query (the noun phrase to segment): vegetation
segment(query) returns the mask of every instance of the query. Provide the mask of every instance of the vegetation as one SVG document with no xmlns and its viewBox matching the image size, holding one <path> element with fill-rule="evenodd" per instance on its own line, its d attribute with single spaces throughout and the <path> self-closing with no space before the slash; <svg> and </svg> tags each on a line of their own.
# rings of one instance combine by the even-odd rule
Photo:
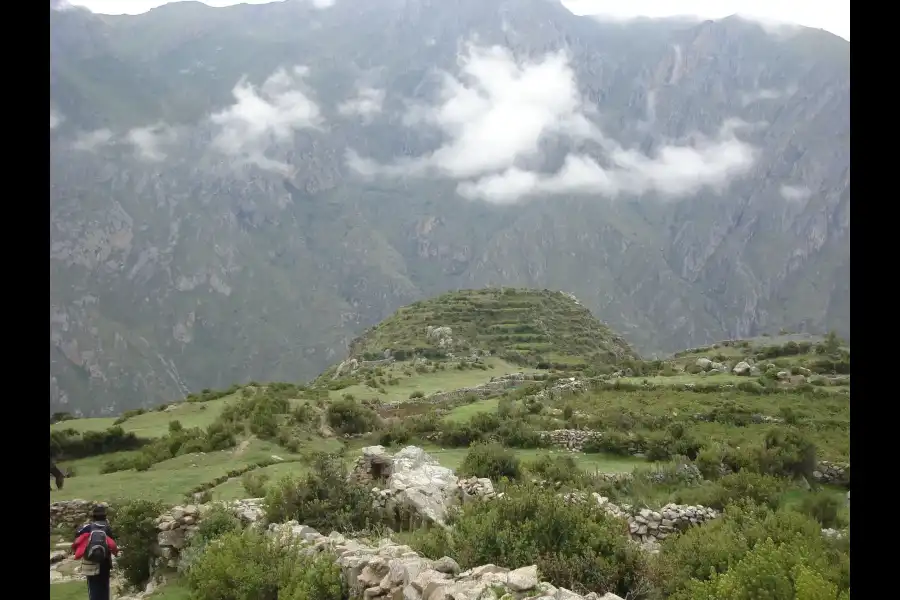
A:
<svg viewBox="0 0 900 600">
<path fill-rule="evenodd" d="M 165 502 L 262 497 L 269 522 L 295 520 L 322 531 L 374 536 L 394 535 L 429 557 L 452 556 L 464 569 L 489 562 L 513 568 L 536 563 L 544 579 L 576 591 L 612 592 L 639 600 L 770 597 L 843 600 L 849 591 L 849 514 L 842 489 L 818 485 L 812 476 L 819 460 L 849 460 L 849 351 L 833 336 L 815 344 L 724 343 L 661 360 L 621 359 L 614 376 L 599 363 L 528 370 L 530 377 L 482 394 L 455 393 L 436 403 L 427 395 L 472 375 L 486 382 L 498 368 L 516 368 L 494 356 L 483 360 L 484 371 L 467 360 L 437 355 L 324 375 L 310 385 L 260 384 L 202 395 L 160 411 L 135 412 L 112 428 L 79 428 L 79 418 L 51 424 L 51 447 L 77 475 L 54 497 L 98 497 L 125 501 L 113 516 L 128 548 L 152 548 L 153 520 Z M 339 598 L 344 592 L 330 557 L 303 558 L 257 534 L 243 531 L 231 513 L 216 509 L 208 514 L 182 554 L 180 583 L 170 589 L 197 598 L 254 598 L 252 589 L 287 598 Z M 348 478 L 350 462 L 360 447 L 379 443 L 389 446 L 420 445 L 461 476 L 488 477 L 503 493 L 502 500 L 470 504 L 451 514 L 450 529 L 424 528 L 415 514 L 382 514 L 373 508 L 370 488 Z M 627 525 L 592 504 L 565 502 L 559 492 L 595 492 L 622 506 L 657 508 L 669 503 L 709 506 L 724 516 L 666 539 L 658 555 L 648 555 L 630 542 Z M 560 453 L 542 431 L 591 430 L 581 453 Z M 148 577 L 149 554 L 128 551 L 123 565 L 128 580 L 138 584 Z M 761 373 L 741 376 L 709 371 L 701 359 L 730 365 L 749 360 Z M 182 412 L 186 408 L 206 405 L 212 418 L 186 427 L 181 418 L 208 411 Z M 154 436 L 141 437 L 128 428 L 152 417 Z M 845 530 L 845 538 L 832 539 L 822 534 L 823 527 Z M 379 393 L 404 386 L 414 391 Z"/>
<path fill-rule="evenodd" d="M 364 360 L 376 360 L 384 357 L 384 349 L 388 348 L 397 360 L 406 360 L 418 356 L 431 359 L 445 358 L 450 353 L 492 352 L 516 363 L 547 368 L 559 365 L 568 368 L 589 364 L 614 364 L 623 359 L 636 357 L 626 342 L 603 325 L 585 308 L 568 295 L 558 292 L 510 288 L 496 289 L 454 291 L 409 305 L 365 333 L 351 345 L 351 356 Z M 450 334 L 428 335 L 428 326 L 450 328 Z"/>
</svg>

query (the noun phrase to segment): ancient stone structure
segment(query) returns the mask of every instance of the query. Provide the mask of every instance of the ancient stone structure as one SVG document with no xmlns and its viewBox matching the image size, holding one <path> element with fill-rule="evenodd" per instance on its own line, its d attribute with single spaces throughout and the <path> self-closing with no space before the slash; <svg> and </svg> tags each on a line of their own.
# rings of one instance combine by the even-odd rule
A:
<svg viewBox="0 0 900 600">
<path fill-rule="evenodd" d="M 561 429 L 561 430 L 544 431 L 540 433 L 541 438 L 548 444 L 552 446 L 577 452 L 581 452 L 587 441 L 601 437 L 601 433 L 590 430 Z"/>
<path fill-rule="evenodd" d="M 850 467 L 849 463 L 834 463 L 827 461 L 820 461 L 817 465 L 813 473 L 813 477 L 815 481 L 821 484 L 839 485 L 846 486 L 850 486 Z"/>
<path fill-rule="evenodd" d="M 50 528 L 65 528 L 76 529 L 90 520 L 92 507 L 98 502 L 77 499 L 73 500 L 61 501 L 50 504 Z"/>
</svg>

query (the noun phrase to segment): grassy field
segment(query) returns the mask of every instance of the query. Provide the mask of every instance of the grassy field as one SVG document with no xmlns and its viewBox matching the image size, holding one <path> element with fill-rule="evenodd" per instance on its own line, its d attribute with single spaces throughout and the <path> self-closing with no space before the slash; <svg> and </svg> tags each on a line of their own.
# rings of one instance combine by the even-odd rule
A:
<svg viewBox="0 0 900 600">
<path fill-rule="evenodd" d="M 188 402 L 180 403 L 170 410 L 148 412 L 128 419 L 120 425 L 127 432 L 134 432 L 138 437 L 147 438 L 154 438 L 164 436 L 168 431 L 168 426 L 171 421 L 176 420 L 180 421 L 185 428 L 199 427 L 204 428 L 213 422 L 227 404 L 236 400 L 239 396 L 236 394 L 219 399 L 202 402 Z M 91 431 L 101 431 L 114 425 L 115 418 L 97 418 L 77 419 L 56 423 L 50 426 L 50 430 L 60 430 L 72 428 L 80 432 Z"/>
<path fill-rule="evenodd" d="M 74 466 L 77 476 L 67 480 L 63 490 L 51 491 L 51 501 L 79 498 L 90 500 L 120 500 L 140 497 L 174 503 L 180 502 L 193 487 L 215 479 L 231 470 L 277 456 L 287 461 L 297 461 L 304 457 L 304 453 L 292 453 L 271 442 L 252 440 L 247 447 L 210 453 L 184 455 L 153 465 L 147 472 L 137 472 L 133 470 L 104 474 L 99 474 L 99 466 L 114 455 L 79 460 L 64 464 Z M 341 445 L 336 439 L 318 439 L 305 446 L 301 451 L 337 451 Z"/>
<path fill-rule="evenodd" d="M 499 398 L 495 397 L 462 405 L 454 408 L 446 415 L 445 420 L 452 422 L 462 422 L 467 421 L 478 414 L 485 413 L 496 412 L 499 404 Z"/>
<path fill-rule="evenodd" d="M 601 454 L 571 454 L 578 466 L 587 472 L 616 473 L 623 473 L 630 472 L 636 467 L 649 465 L 645 460 L 634 457 L 625 457 Z M 459 468 L 468 452 L 468 448 L 460 448 L 444 449 L 433 446 L 422 447 L 442 465 L 455 470 Z M 513 452 L 522 460 L 532 461 L 542 456 L 549 455 L 565 455 L 570 453 L 559 450 L 517 449 Z"/>
<path fill-rule="evenodd" d="M 426 396 L 441 391 L 448 391 L 475 386 L 488 382 L 491 378 L 517 372 L 535 372 L 535 370 L 517 366 L 497 358 L 485 358 L 486 370 L 476 369 L 459 370 L 454 368 L 425 373 L 417 373 L 407 364 L 401 363 L 385 367 L 383 378 L 395 377 L 398 381 L 397 385 L 384 385 L 385 394 L 363 384 L 357 384 L 335 391 L 330 391 L 329 395 L 332 400 L 337 400 L 348 394 L 357 399 L 375 398 L 386 403 L 409 401 L 411 393 L 420 392 Z"/>
</svg>

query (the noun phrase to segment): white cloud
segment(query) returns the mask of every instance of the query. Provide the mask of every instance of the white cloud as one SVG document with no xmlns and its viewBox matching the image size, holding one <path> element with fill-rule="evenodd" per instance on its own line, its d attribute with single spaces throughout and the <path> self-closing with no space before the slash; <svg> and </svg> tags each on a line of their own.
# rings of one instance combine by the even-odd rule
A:
<svg viewBox="0 0 900 600">
<path fill-rule="evenodd" d="M 50 111 L 50 124 L 49 129 L 53 130 L 57 127 L 62 123 L 64 119 L 63 115 L 53 108 L 51 106 Z"/>
<path fill-rule="evenodd" d="M 808 199 L 812 194 L 811 190 L 804 186 L 800 186 L 782 185 L 779 190 L 780 194 L 785 200 L 799 202 Z"/>
<path fill-rule="evenodd" d="M 290 70 L 278 69 L 258 88 L 242 79 L 232 90 L 236 103 L 221 112 L 212 115 L 210 119 L 218 129 L 212 145 L 216 150 L 245 162 L 256 164 L 263 168 L 286 169 L 286 165 L 265 156 L 265 151 L 274 144 L 291 140 L 295 132 L 302 129 L 319 127 L 322 121 L 319 108 L 304 92 L 303 78 L 308 72 L 307 68 L 297 66 Z"/>
<path fill-rule="evenodd" d="M 369 118 L 382 111 L 385 94 L 383 90 L 363 86 L 359 88 L 358 93 L 356 97 L 348 100 L 338 106 L 338 111 L 344 115 L 357 115 L 365 119 Z"/>
<path fill-rule="evenodd" d="M 175 142 L 177 138 L 176 130 L 165 124 L 159 123 L 154 125 L 131 129 L 125 136 L 126 141 L 133 146 L 136 154 L 141 159 L 152 162 L 163 161 L 167 156 L 164 150 L 165 146 L 169 145 Z"/>
<path fill-rule="evenodd" d="M 573 72 L 563 54 L 551 54 L 536 62 L 517 62 L 507 50 L 497 47 L 486 49 L 469 46 L 460 61 L 461 79 L 445 74 L 440 101 L 436 106 L 416 106 L 407 119 L 408 125 L 431 124 L 442 130 L 447 141 L 431 154 L 383 166 L 349 151 L 347 156 L 349 167 L 364 175 L 419 176 L 437 174 L 460 180 L 458 190 L 461 195 L 506 204 L 535 194 L 589 193 L 612 197 L 623 193 L 638 194 L 653 192 L 669 197 L 685 196 L 705 186 L 722 187 L 751 168 L 755 157 L 753 149 L 734 135 L 744 124 L 738 121 L 727 121 L 714 139 L 695 134 L 691 144 L 661 146 L 651 157 L 623 147 L 605 136 L 585 115 L 591 109 L 582 104 Z M 551 136 L 575 142 L 590 140 L 603 151 L 607 166 L 585 153 L 570 154 L 555 175 L 524 169 L 523 159 L 541 159 L 540 143 Z"/>
<path fill-rule="evenodd" d="M 774 89 L 764 88 L 742 93 L 742 105 L 746 106 L 754 102 L 765 100 L 776 100 L 794 95 L 799 88 L 795 85 L 791 85 L 784 89 Z"/>
<path fill-rule="evenodd" d="M 78 134 L 72 144 L 73 149 L 84 151 L 93 151 L 102 146 L 109 144 L 113 141 L 114 135 L 112 131 L 106 128 L 103 128 L 89 132 L 83 132 Z"/>
</svg>

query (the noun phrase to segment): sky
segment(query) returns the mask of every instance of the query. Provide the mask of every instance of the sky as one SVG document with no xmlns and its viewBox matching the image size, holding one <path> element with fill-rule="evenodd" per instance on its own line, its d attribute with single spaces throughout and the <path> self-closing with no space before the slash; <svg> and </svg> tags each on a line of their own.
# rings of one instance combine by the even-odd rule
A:
<svg viewBox="0 0 900 600">
<path fill-rule="evenodd" d="M 772 23 L 785 22 L 823 29 L 850 40 L 850 0 L 627 0 L 563 0 L 564 4 L 576 14 L 592 14 L 625 19 L 637 16 L 658 17 L 689 15 L 710 19 L 721 18 L 735 13 Z M 86 7 L 95 12 L 107 14 L 139 14 L 166 3 L 166 0 L 70 0 L 72 4 Z M 202 0 L 210 6 L 223 6 L 242 3 L 231 0 Z M 308 0 L 316 4 L 327 5 L 339 0 Z M 247 0 L 243 3 L 259 4 L 266 3 L 272 0 Z"/>
</svg>

